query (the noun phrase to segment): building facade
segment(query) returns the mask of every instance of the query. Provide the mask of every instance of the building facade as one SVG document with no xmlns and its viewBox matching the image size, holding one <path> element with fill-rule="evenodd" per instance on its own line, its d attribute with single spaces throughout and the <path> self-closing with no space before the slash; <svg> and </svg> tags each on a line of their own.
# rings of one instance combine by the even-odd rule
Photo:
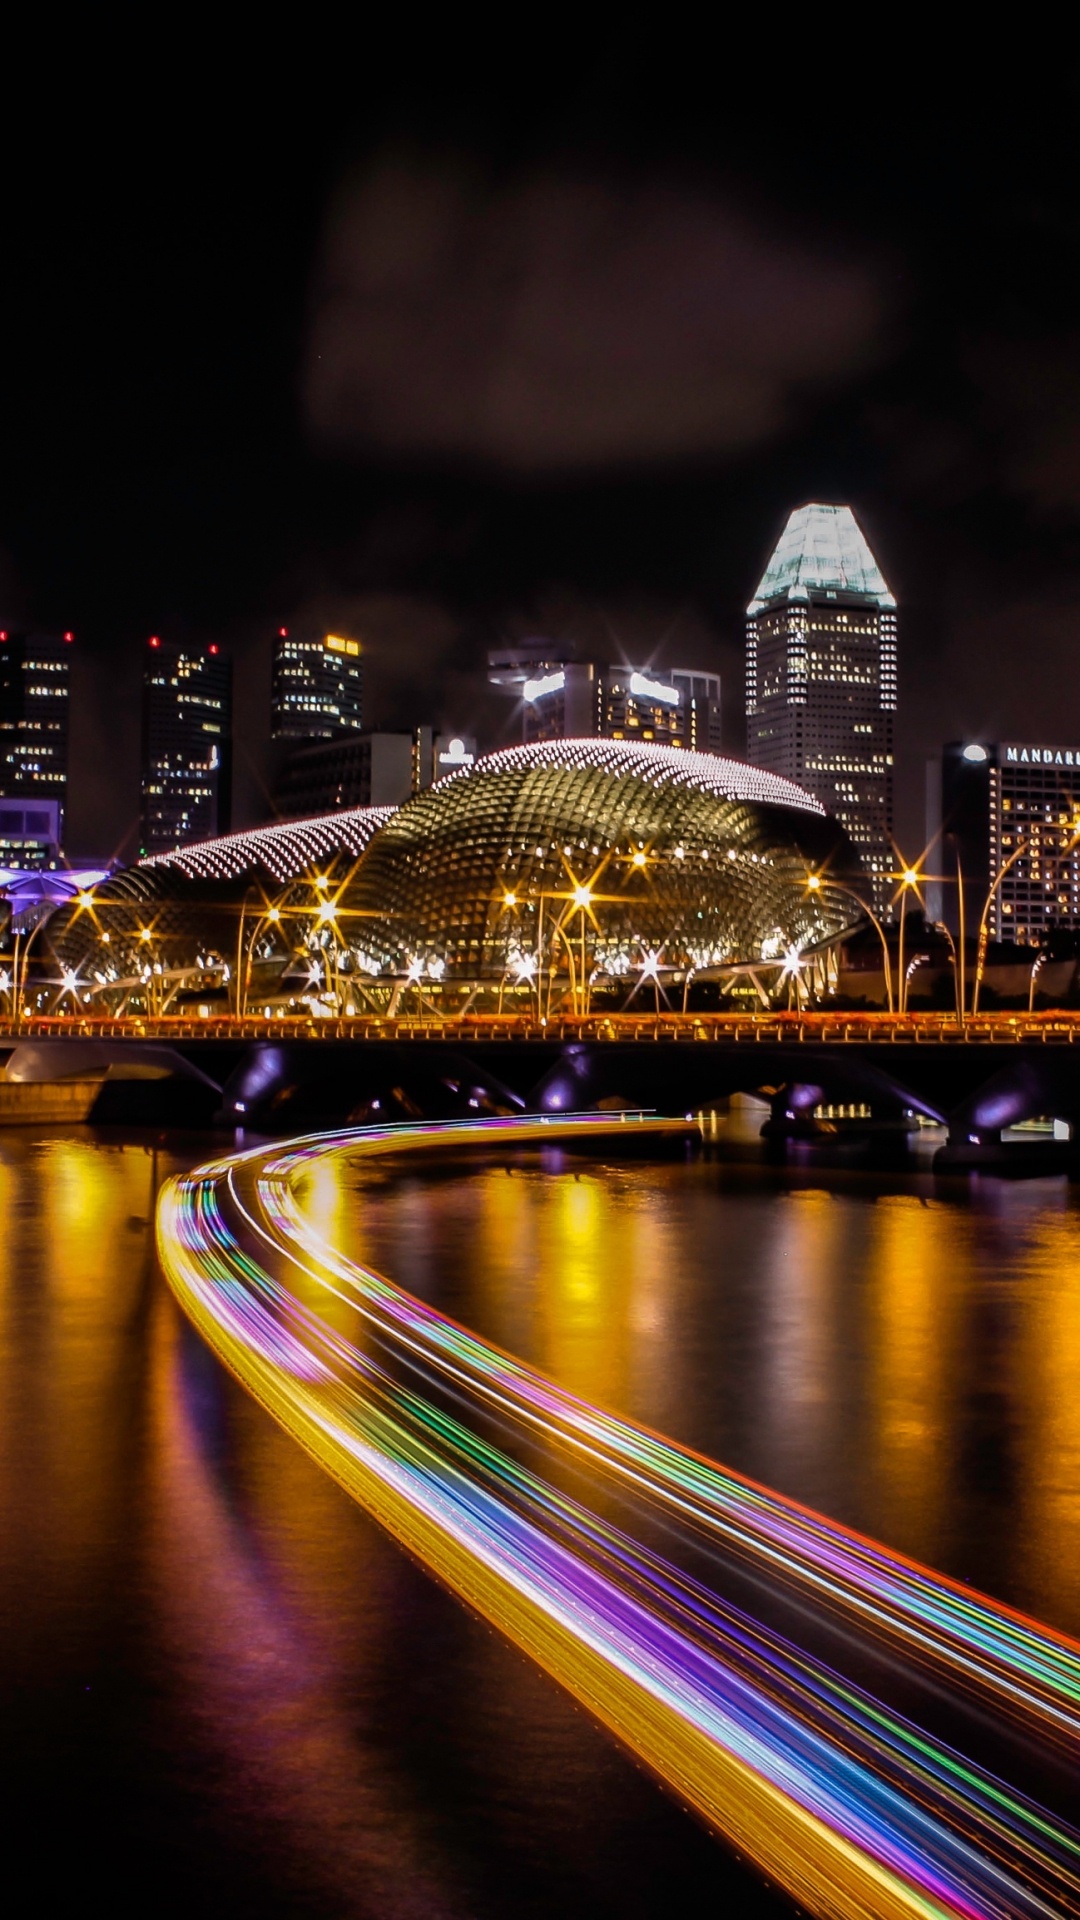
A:
<svg viewBox="0 0 1080 1920">
<path fill-rule="evenodd" d="M 61 845 L 61 818 L 59 801 L 54 799 L 0 799 L 0 869 L 22 871 L 50 869 L 59 863 Z"/>
<path fill-rule="evenodd" d="M 885 910 L 892 894 L 893 846 L 894 725 L 897 700 L 897 606 L 850 507 L 812 504 L 793 511 L 747 611 L 747 729 L 749 762 L 804 786 L 841 822 L 861 856 L 878 910 Z"/>
<path fill-rule="evenodd" d="M 41 806 L 31 806 L 31 802 L 52 802 L 56 810 L 50 818 L 55 834 L 51 857 L 62 844 L 67 796 L 71 652 L 72 636 L 26 636 L 0 632 L 0 798 L 22 802 L 34 821 L 16 831 L 13 818 L 3 837 L 40 848 L 47 823 Z M 32 865 L 48 864 L 48 858 L 34 853 Z"/>
<path fill-rule="evenodd" d="M 477 759 L 477 743 L 475 738 L 439 732 L 423 725 L 413 731 L 413 760 L 412 793 L 419 792 L 451 774 L 472 766 Z"/>
<path fill-rule="evenodd" d="M 413 736 L 408 733 L 345 732 L 330 740 L 315 741 L 294 750 L 284 763 L 274 788 L 275 811 L 280 819 L 295 819 L 360 807 L 402 804 L 412 791 L 413 763 Z"/>
<path fill-rule="evenodd" d="M 275 783 L 274 800 L 277 817 L 297 819 L 344 809 L 399 806 L 415 792 L 474 762 L 476 741 L 439 733 L 428 727 L 420 727 L 411 732 L 350 732 L 295 748 L 284 761 Z"/>
<path fill-rule="evenodd" d="M 524 744 L 575 738 L 600 738 L 666 745 L 696 752 L 720 754 L 720 676 L 692 669 L 641 669 L 577 659 L 570 650 L 552 642 L 536 641 L 519 648 L 489 652 L 489 682 L 520 698 L 522 714 L 522 735 Z"/>
<path fill-rule="evenodd" d="M 275 640 L 273 660 L 271 732 L 274 738 L 328 739 L 340 733 L 359 731 L 362 723 L 362 661 L 359 641 L 335 634 L 315 636 L 280 628 Z"/>
<path fill-rule="evenodd" d="M 149 643 L 143 683 L 140 847 L 143 855 L 165 852 L 227 832 L 230 824 L 232 755 L 232 663 L 213 644 L 201 650 L 164 645 L 155 637 Z"/>
<path fill-rule="evenodd" d="M 959 919 L 958 888 L 948 880 L 958 850 L 964 879 L 967 931 L 974 932 L 989 898 L 987 923 L 991 939 L 1038 947 L 1051 933 L 1080 933 L 1080 745 L 1065 747 L 1026 742 L 975 743 L 951 742 L 942 750 L 940 829 L 943 918 L 955 930 Z"/>
</svg>

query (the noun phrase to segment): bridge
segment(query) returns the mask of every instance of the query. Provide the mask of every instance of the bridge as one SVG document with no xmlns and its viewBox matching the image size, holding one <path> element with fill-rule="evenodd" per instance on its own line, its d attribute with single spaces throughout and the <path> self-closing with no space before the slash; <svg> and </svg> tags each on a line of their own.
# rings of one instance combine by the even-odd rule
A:
<svg viewBox="0 0 1080 1920">
<path fill-rule="evenodd" d="M 0 1051 L 7 1055 L 7 1080 L 47 1084 L 108 1080 L 99 1097 L 88 1091 L 87 1118 L 169 1114 L 169 1082 L 187 1118 L 275 1131 L 370 1120 L 471 1117 L 480 1112 L 559 1112 L 638 1106 L 673 1115 L 714 1110 L 739 1092 L 769 1101 L 768 1130 L 775 1136 L 805 1137 L 906 1130 L 922 1121 L 948 1126 L 946 1158 L 954 1164 L 992 1164 L 1000 1160 L 1002 1130 L 1039 1117 L 1056 1120 L 1063 1160 L 1080 1134 L 1080 1013 L 968 1015 L 823 1012 L 683 1015 L 662 1011 L 535 1019 L 486 1013 L 455 1018 L 295 1017 L 36 1018 L 0 1024 Z"/>
</svg>

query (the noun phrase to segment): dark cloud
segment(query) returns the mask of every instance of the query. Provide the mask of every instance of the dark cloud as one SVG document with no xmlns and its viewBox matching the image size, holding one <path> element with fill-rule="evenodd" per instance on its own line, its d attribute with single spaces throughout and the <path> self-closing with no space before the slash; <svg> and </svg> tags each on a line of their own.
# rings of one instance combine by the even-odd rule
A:
<svg viewBox="0 0 1080 1920">
<path fill-rule="evenodd" d="M 742 750 L 742 607 L 791 506 L 809 497 L 851 501 L 901 602 L 901 798 L 906 840 L 918 833 L 924 757 L 951 733 L 1080 733 L 1072 660 L 1080 632 L 1080 341 L 1076 315 L 1075 76 L 1010 43 L 989 80 L 895 48 L 873 88 L 808 121 L 802 78 L 718 97 L 714 70 L 654 23 L 536 52 L 512 86 L 492 88 L 467 59 L 410 45 L 407 59 L 343 73 L 341 98 L 293 85 L 286 115 L 268 114 L 265 93 L 188 116 L 186 135 L 132 145 L 129 101 L 111 117 L 94 94 L 86 126 L 50 108 L 47 146 L 6 184 L 4 350 L 0 358 L 0 541 L 14 556 L 0 617 L 77 630 L 79 687 L 73 720 L 72 843 L 87 854 L 108 851 L 135 818 L 141 655 L 147 633 L 217 640 L 237 656 L 237 805 L 241 819 L 267 811 L 269 639 L 280 622 L 349 625 L 367 646 L 369 720 L 395 728 L 430 719 L 500 741 L 513 716 L 484 683 L 484 653 L 494 641 L 541 630 L 598 652 L 697 661 L 724 672 L 728 748 Z"/>
<path fill-rule="evenodd" d="M 977 418 L 990 455 L 988 463 L 1001 488 L 1032 508 L 1038 517 L 1076 521 L 1080 516 L 1080 334 L 1070 330 L 1057 335 L 1019 341 L 998 335 L 979 341 L 966 357 L 977 398 Z"/>
<path fill-rule="evenodd" d="M 740 452 L 782 433 L 808 393 L 852 381 L 882 352 L 889 308 L 881 271 L 843 256 L 809 251 L 718 195 L 657 180 L 629 184 L 547 169 L 500 184 L 457 162 L 383 157 L 343 189 L 330 220 L 316 279 L 305 381 L 306 410 L 314 440 L 323 450 L 422 459 L 473 459 L 524 472 L 696 459 Z"/>
</svg>

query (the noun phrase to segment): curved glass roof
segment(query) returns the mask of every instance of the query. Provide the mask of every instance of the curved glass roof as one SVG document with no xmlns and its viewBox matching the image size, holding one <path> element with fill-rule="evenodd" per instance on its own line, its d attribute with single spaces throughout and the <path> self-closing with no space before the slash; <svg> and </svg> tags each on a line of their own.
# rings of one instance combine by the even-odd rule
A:
<svg viewBox="0 0 1080 1920">
<path fill-rule="evenodd" d="M 782 599 L 807 599 L 814 593 L 857 595 L 884 609 L 897 606 L 850 506 L 811 503 L 793 511 L 747 610 L 752 616 L 768 604 Z"/>
<path fill-rule="evenodd" d="M 609 777 L 631 776 L 655 788 L 675 788 L 712 794 L 718 798 L 800 808 L 820 814 L 825 811 L 817 799 L 797 784 L 760 768 L 721 756 L 693 752 L 654 743 L 586 737 L 532 743 L 486 755 L 473 766 L 438 783 L 442 789 L 463 778 L 536 767 L 599 768 Z"/>
<path fill-rule="evenodd" d="M 341 895 L 342 917 L 375 973 L 398 977 L 496 981 L 570 937 L 577 943 L 569 964 L 612 976 L 631 968 L 649 953 L 664 954 L 664 964 L 699 967 L 761 960 L 828 942 L 856 918 L 849 899 L 832 890 L 807 891 L 807 872 L 827 865 L 850 878 L 858 863 L 840 828 L 805 791 L 758 768 L 660 746 L 586 738 L 531 744 L 491 755 L 413 798 L 377 833 Z"/>
<path fill-rule="evenodd" d="M 281 885 L 310 871 L 312 867 L 342 852 L 358 857 L 376 831 L 395 811 L 390 807 L 370 807 L 344 810 L 300 820 L 291 820 L 202 842 L 165 854 L 149 856 L 138 865 L 173 872 L 190 879 L 225 880 L 262 872 Z"/>
</svg>

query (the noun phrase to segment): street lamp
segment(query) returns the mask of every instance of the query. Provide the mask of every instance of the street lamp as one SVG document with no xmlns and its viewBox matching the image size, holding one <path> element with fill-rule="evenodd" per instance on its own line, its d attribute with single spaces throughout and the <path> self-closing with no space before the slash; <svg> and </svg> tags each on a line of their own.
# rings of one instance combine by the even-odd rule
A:
<svg viewBox="0 0 1080 1920">
<path fill-rule="evenodd" d="M 989 916 L 992 905 L 1002 883 L 1013 866 L 1029 849 L 1030 841 L 1020 840 L 1016 847 L 999 869 L 992 882 L 985 899 L 980 919 L 978 934 L 975 975 L 972 1002 L 972 1014 L 976 1016 L 978 1012 L 981 982 L 984 973 L 989 937 Z"/>
<path fill-rule="evenodd" d="M 588 884 L 580 884 L 575 886 L 573 893 L 573 901 L 580 915 L 580 953 L 579 992 L 581 1004 L 580 1010 L 583 1017 L 587 1014 L 586 957 L 586 916 L 591 908 L 593 897 L 592 890 Z"/>
<path fill-rule="evenodd" d="M 1038 954 L 1032 967 L 1029 982 L 1029 993 L 1028 1010 L 1029 1014 L 1033 1012 L 1035 983 L 1038 976 L 1049 957 L 1045 950 L 1041 950 Z"/>
<path fill-rule="evenodd" d="M 880 921 L 874 912 L 854 889 L 825 874 L 811 872 L 806 879 L 807 892 L 816 893 L 824 888 L 844 894 L 856 903 L 877 932 L 883 953 L 885 986 L 889 1013 L 894 1013 L 894 1001 L 891 962 L 887 938 Z"/>
<path fill-rule="evenodd" d="M 904 946 L 907 896 L 913 890 L 918 898 L 918 888 L 921 877 L 919 870 L 905 863 L 898 877 L 900 885 L 900 910 L 897 973 L 899 983 L 900 1013 L 905 1015 L 907 1008 L 908 977 L 904 965 Z"/>
<path fill-rule="evenodd" d="M 238 941 L 237 974 L 237 1016 L 241 1018 L 246 1015 L 248 998 L 250 991 L 254 946 L 261 930 L 266 924 L 279 925 L 282 919 L 282 911 L 277 905 L 272 905 L 256 920 L 244 950 L 243 970 L 241 974 L 240 941 Z M 242 940 L 244 911 L 247 895 L 241 907 L 240 935 Z"/>
</svg>

